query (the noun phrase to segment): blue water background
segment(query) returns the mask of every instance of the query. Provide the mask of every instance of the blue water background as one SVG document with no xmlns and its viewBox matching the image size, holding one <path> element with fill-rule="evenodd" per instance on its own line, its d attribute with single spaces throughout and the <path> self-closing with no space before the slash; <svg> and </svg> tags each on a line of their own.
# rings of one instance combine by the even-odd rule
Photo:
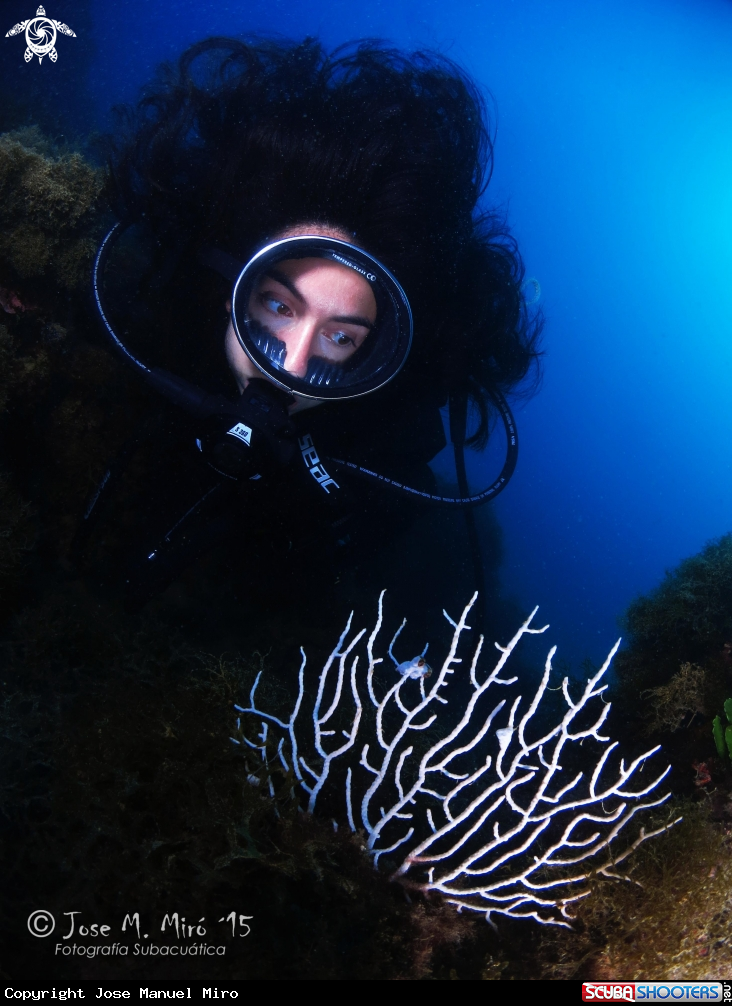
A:
<svg viewBox="0 0 732 1006">
<path fill-rule="evenodd" d="M 539 279 L 546 318 L 544 383 L 540 395 L 516 408 L 522 450 L 515 479 L 494 506 L 505 532 L 504 589 L 527 607 L 538 603 L 563 656 L 576 664 L 585 656 L 600 660 L 618 634 L 616 619 L 633 597 L 655 585 L 669 567 L 732 527 L 730 517 L 732 418 L 732 3 L 724 0 L 487 0 L 356 2 L 352 0 L 258 0 L 246 3 L 93 1 L 83 29 L 91 34 L 92 51 L 83 70 L 91 102 L 78 105 L 86 127 L 107 128 L 111 104 L 132 99 L 161 59 L 174 58 L 185 45 L 208 35 L 276 31 L 293 38 L 316 33 L 329 45 L 364 36 L 387 38 L 400 46 L 434 48 L 461 62 L 490 93 L 498 116 L 495 172 L 487 199 L 503 208 L 520 243 L 529 276 Z M 22 66 L 22 42 L 13 40 L 19 72 L 73 73 L 74 40 L 60 38 L 58 64 Z M 13 0 L 2 8 L 18 20 L 32 15 L 33 0 Z M 473 486 L 489 481 L 494 474 L 473 457 L 469 463 Z M 74 4 L 63 0 L 56 14 L 50 1 L 47 14 L 73 22 Z"/>
</svg>

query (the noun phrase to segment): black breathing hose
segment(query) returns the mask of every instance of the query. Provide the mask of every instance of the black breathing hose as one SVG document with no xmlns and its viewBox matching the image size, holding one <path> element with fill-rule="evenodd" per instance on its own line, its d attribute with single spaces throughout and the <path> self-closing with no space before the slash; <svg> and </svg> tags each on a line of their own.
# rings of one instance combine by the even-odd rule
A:
<svg viewBox="0 0 732 1006">
<path fill-rule="evenodd" d="M 492 500 L 506 487 L 516 467 L 518 456 L 518 439 L 515 423 L 509 407 L 503 395 L 493 388 L 489 394 L 502 419 L 506 435 L 507 446 L 505 462 L 500 473 L 491 485 L 477 493 L 469 494 L 464 462 L 465 420 L 462 420 L 462 438 L 459 445 L 455 441 L 455 427 L 453 417 L 456 413 L 452 398 L 450 404 L 450 432 L 454 448 L 460 447 L 455 452 L 458 486 L 462 496 L 456 497 L 438 495 L 407 486 L 395 480 L 349 461 L 329 456 L 327 460 L 366 478 L 379 481 L 393 488 L 414 496 L 418 496 L 434 502 L 472 507 Z M 467 398 L 461 407 L 467 411 Z M 460 430 L 460 420 L 456 425 Z"/>
</svg>

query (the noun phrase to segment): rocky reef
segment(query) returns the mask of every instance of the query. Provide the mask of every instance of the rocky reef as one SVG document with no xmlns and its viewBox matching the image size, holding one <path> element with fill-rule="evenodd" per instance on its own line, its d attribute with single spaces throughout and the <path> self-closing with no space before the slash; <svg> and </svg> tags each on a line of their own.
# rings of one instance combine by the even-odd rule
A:
<svg viewBox="0 0 732 1006">
<path fill-rule="evenodd" d="M 87 282 L 100 224 L 101 194 L 104 182 L 103 172 L 90 164 L 78 153 L 58 149 L 34 126 L 0 135 L 0 304 L 8 314 L 30 310 L 56 310 Z"/>
<path fill-rule="evenodd" d="M 652 592 L 633 601 L 623 617 L 627 646 L 619 655 L 617 664 L 618 686 L 628 708 L 628 731 L 638 731 L 661 742 L 676 768 L 676 789 L 689 795 L 707 784 L 699 782 L 710 772 L 716 779 L 725 779 L 731 764 L 717 753 L 711 724 L 732 692 L 732 535 L 728 534 L 707 544 L 699 553 L 682 561 Z"/>
<path fill-rule="evenodd" d="M 621 680 L 633 681 L 634 687 L 652 687 L 663 683 L 686 662 L 697 663 L 722 662 L 726 667 L 732 658 L 724 646 L 732 647 L 732 534 L 728 534 L 710 542 L 697 554 L 682 561 L 677 568 L 666 573 L 664 580 L 654 590 L 631 603 L 623 618 L 627 646 L 618 663 Z"/>
</svg>

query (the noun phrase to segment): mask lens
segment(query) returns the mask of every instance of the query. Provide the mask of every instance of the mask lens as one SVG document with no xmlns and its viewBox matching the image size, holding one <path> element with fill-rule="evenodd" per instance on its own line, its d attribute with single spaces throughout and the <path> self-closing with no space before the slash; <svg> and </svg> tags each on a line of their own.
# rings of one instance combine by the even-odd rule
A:
<svg viewBox="0 0 732 1006">
<path fill-rule="evenodd" d="M 411 345 L 412 323 L 408 300 L 398 282 L 379 262 L 360 249 L 346 243 L 327 238 L 305 236 L 278 241 L 259 252 L 243 269 L 235 286 L 232 313 L 236 334 L 245 352 L 266 376 L 291 392 L 314 398 L 343 398 L 359 396 L 380 387 L 394 377 L 404 363 Z"/>
</svg>

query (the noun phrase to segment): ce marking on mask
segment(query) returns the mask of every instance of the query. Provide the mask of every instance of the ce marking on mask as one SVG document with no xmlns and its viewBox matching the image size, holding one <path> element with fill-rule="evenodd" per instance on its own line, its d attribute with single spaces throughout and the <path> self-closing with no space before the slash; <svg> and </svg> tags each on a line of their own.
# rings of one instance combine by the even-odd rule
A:
<svg viewBox="0 0 732 1006">
<path fill-rule="evenodd" d="M 313 443 L 311 435 L 307 434 L 302 438 L 298 442 L 305 464 L 311 474 L 326 492 L 330 494 L 328 487 L 332 485 L 336 488 L 340 488 L 338 484 L 331 478 L 320 461 L 319 457 Z"/>
</svg>

